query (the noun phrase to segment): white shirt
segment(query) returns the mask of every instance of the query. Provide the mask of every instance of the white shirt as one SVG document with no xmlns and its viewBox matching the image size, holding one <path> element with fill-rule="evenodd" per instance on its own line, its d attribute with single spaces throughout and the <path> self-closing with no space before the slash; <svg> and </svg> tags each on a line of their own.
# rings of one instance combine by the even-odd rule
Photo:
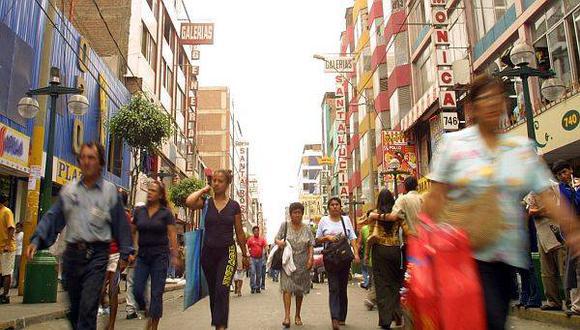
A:
<svg viewBox="0 0 580 330">
<path fill-rule="evenodd" d="M 341 221 L 335 221 L 331 220 L 328 216 L 323 216 L 318 225 L 316 236 L 318 238 L 328 235 L 338 235 L 340 234 L 345 235 L 344 229 Z M 342 216 L 346 230 L 346 236 L 350 240 L 356 240 L 357 238 L 356 234 L 352 226 L 351 219 L 347 216 Z"/>
<path fill-rule="evenodd" d="M 23 241 L 23 237 L 24 233 L 22 231 L 20 232 L 15 234 L 16 242 L 16 255 L 21 255 L 22 253 Z"/>
</svg>

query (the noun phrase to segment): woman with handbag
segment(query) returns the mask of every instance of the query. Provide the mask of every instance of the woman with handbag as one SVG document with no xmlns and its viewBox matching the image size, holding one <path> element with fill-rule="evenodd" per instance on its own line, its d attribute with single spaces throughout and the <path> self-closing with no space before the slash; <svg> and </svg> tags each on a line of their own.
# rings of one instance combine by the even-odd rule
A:
<svg viewBox="0 0 580 330">
<path fill-rule="evenodd" d="M 468 105 L 475 124 L 463 130 L 445 135 L 434 160 L 433 170 L 429 176 L 432 182 L 430 190 L 424 201 L 424 211 L 432 218 L 447 222 L 462 228 L 467 232 L 479 272 L 483 292 L 488 329 L 505 329 L 508 314 L 514 267 L 526 268 L 530 265 L 527 253 L 527 235 L 520 203 L 522 197 L 531 191 L 536 193 L 553 219 L 566 223 L 561 227 L 567 229 L 568 243 L 578 249 L 579 235 L 577 219 L 566 207 L 559 208 L 549 195 L 551 174 L 546 166 L 539 158 L 534 149 L 535 142 L 524 138 L 500 133 L 500 119 L 506 110 L 506 99 L 503 81 L 486 75 L 480 75 L 473 80 L 468 95 Z"/>
<path fill-rule="evenodd" d="M 351 222 L 348 216 L 342 216 L 342 206 L 340 198 L 334 197 L 328 200 L 328 209 L 329 215 L 322 217 L 318 225 L 316 236 L 316 240 L 317 244 L 324 244 L 325 248 L 323 252 L 325 269 L 327 273 L 329 290 L 329 303 L 333 330 L 339 329 L 340 325 L 345 325 L 348 306 L 347 288 L 350 270 L 351 262 L 354 258 L 355 263 L 360 263 L 360 259 L 358 251 L 357 238 Z"/>
<path fill-rule="evenodd" d="M 236 246 L 234 240 L 234 228 L 238 245 L 242 251 L 243 257 L 243 267 L 247 269 L 249 265 L 249 256 L 246 245 L 246 239 L 242 226 L 240 205 L 235 201 L 229 198 L 227 193 L 233 178 L 231 170 L 216 170 L 212 178 L 212 185 L 204 188 L 191 194 L 186 201 L 186 205 L 193 210 L 203 209 L 205 203 L 209 203 L 205 220 L 205 234 L 201 256 L 202 267 L 208 286 L 212 319 L 212 325 L 218 330 L 226 329 L 228 325 L 229 309 L 229 292 L 236 269 Z M 212 188 L 215 195 L 204 201 L 203 196 L 208 194 Z"/>
<path fill-rule="evenodd" d="M 311 283 L 311 278 L 310 273 L 313 263 L 313 255 L 314 237 L 308 225 L 303 224 L 304 206 L 300 203 L 296 202 L 289 205 L 289 210 L 291 222 L 284 222 L 281 226 L 275 240 L 279 250 L 283 250 L 286 246 L 286 241 L 292 247 L 292 257 L 296 270 L 288 275 L 283 269 L 280 274 L 280 289 L 283 295 L 285 315 L 282 325 L 286 328 L 290 328 L 290 319 L 291 299 L 294 294 L 296 302 L 295 325 L 303 325 L 301 317 L 301 308 L 304 295 L 310 293 Z"/>
</svg>

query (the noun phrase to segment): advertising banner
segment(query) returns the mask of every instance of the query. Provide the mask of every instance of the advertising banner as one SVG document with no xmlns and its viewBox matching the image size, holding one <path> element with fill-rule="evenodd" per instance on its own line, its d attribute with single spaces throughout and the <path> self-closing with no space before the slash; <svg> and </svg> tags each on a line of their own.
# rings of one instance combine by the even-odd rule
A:
<svg viewBox="0 0 580 330">
<path fill-rule="evenodd" d="M 411 145 L 402 131 L 382 131 L 383 153 L 383 163 L 386 168 L 393 158 L 398 159 L 400 166 L 399 171 L 409 172 L 409 175 L 417 176 L 417 158 L 415 145 Z M 386 178 L 391 182 L 393 178 Z"/>
<path fill-rule="evenodd" d="M 0 164 L 4 165 L 4 166 L 18 170 L 22 172 L 29 173 L 28 162 L 30 138 L 27 136 L 3 124 L 0 124 Z"/>
</svg>

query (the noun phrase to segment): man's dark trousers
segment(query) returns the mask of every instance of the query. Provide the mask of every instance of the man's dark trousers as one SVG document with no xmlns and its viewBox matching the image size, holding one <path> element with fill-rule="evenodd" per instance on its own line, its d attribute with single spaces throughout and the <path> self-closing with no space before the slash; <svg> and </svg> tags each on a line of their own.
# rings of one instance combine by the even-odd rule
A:
<svg viewBox="0 0 580 330">
<path fill-rule="evenodd" d="M 63 267 L 64 287 L 68 294 L 70 302 L 70 309 L 68 317 L 73 330 L 92 330 L 96 329 L 97 323 L 97 314 L 100 294 L 99 294 L 103 285 L 108 262 L 109 248 L 109 243 L 100 243 L 84 244 L 68 244 L 63 256 Z"/>
</svg>

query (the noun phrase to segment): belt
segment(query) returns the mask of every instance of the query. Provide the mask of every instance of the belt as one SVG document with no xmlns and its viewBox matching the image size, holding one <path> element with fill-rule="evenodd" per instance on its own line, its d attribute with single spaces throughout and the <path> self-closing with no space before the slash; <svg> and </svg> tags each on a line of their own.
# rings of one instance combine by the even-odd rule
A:
<svg viewBox="0 0 580 330">
<path fill-rule="evenodd" d="M 76 242 L 74 243 L 67 243 L 67 247 L 78 250 L 86 250 L 89 248 L 93 248 L 91 249 L 98 248 L 109 248 L 110 244 L 111 243 L 105 242 Z"/>
</svg>

